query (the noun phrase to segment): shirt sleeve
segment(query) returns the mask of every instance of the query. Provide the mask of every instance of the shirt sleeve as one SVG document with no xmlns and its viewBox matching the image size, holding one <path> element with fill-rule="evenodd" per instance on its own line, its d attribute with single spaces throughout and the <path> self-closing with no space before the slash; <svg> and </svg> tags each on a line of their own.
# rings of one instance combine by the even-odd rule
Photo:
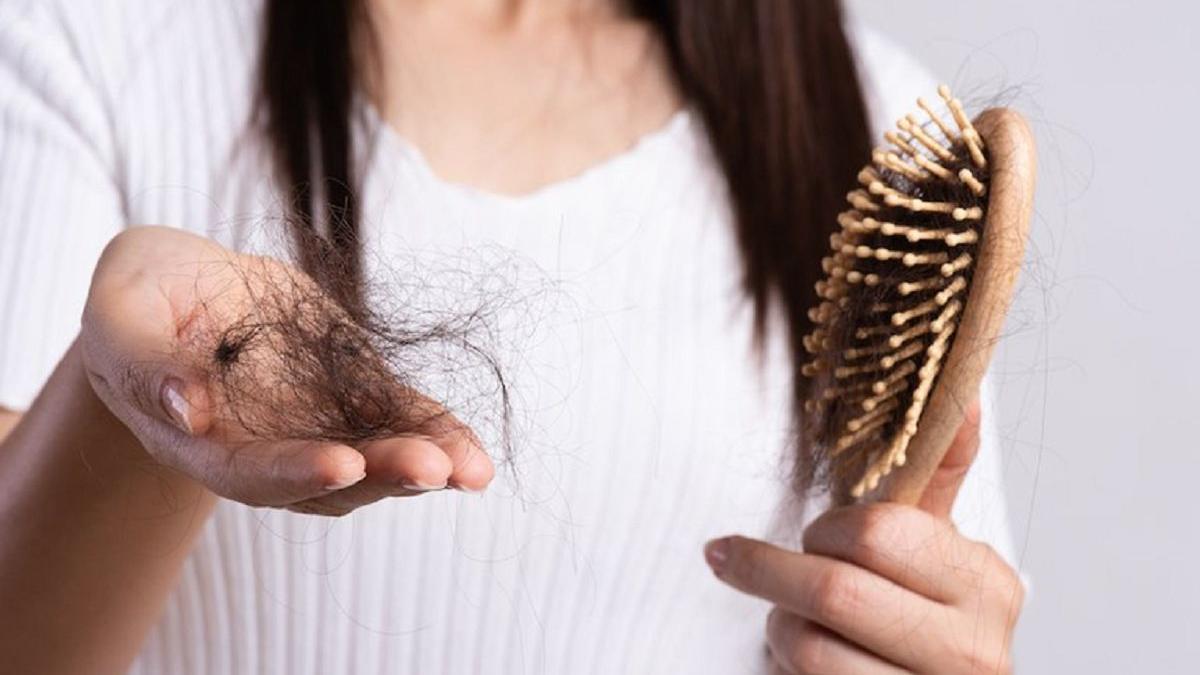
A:
<svg viewBox="0 0 1200 675">
<path fill-rule="evenodd" d="M 1000 441 L 990 373 L 984 380 L 981 390 L 982 411 L 979 453 L 962 486 L 952 511 L 952 518 L 963 534 L 972 539 L 988 543 L 1012 566 L 1019 569 L 1012 538 L 1003 479 Z M 861 25 L 851 25 L 849 34 L 856 51 L 861 79 L 872 123 L 873 138 L 878 138 L 902 116 L 913 111 L 917 97 L 933 98 L 938 81 L 930 71 L 908 53 L 880 33 Z"/>
<path fill-rule="evenodd" d="M 111 126 L 103 99 L 73 49 L 73 42 L 47 3 L 13 2 L 0 4 L 0 408 L 26 410 L 77 333 L 91 274 L 104 245 L 124 226 L 123 201 L 117 186 Z"/>
</svg>

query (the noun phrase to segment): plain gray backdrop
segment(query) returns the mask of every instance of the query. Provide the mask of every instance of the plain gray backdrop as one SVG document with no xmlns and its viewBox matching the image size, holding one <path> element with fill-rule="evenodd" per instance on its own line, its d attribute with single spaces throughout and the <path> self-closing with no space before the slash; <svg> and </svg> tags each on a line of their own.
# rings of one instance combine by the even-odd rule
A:
<svg viewBox="0 0 1200 675">
<path fill-rule="evenodd" d="M 1032 581 L 1032 593 L 1017 630 L 1016 656 L 1018 673 L 1200 673 L 1200 508 L 1196 508 L 1200 468 L 1200 358 L 1192 347 L 1200 336 L 1196 282 L 1200 264 L 1200 180 L 1197 176 L 1200 93 L 1200 6 L 1192 2 L 1097 0 L 905 0 L 848 0 L 850 13 L 899 42 L 970 102 L 998 96 L 1031 116 L 1038 138 L 1041 169 L 1033 241 L 1018 299 L 999 353 L 999 402 L 1009 505 L 1022 570 Z"/>
</svg>

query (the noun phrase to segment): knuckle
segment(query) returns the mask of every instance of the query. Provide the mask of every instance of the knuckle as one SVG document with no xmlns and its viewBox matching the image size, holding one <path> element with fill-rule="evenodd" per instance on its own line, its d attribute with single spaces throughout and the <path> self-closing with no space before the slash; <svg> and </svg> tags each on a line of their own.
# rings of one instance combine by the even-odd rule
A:
<svg viewBox="0 0 1200 675">
<path fill-rule="evenodd" d="M 905 527 L 907 516 L 902 507 L 890 504 L 874 504 L 863 510 L 862 518 L 860 540 L 872 548 L 890 548 L 902 534 Z"/>
<path fill-rule="evenodd" d="M 963 573 L 977 579 L 987 579 L 994 569 L 999 567 L 1002 561 L 992 548 L 986 543 L 967 539 L 955 536 L 957 537 L 950 541 L 947 550 L 949 557 Z"/>
<path fill-rule="evenodd" d="M 851 573 L 844 568 L 838 567 L 822 574 L 816 583 L 813 596 L 813 610 L 818 617 L 836 622 L 853 618 L 861 606 L 861 589 Z"/>
<path fill-rule="evenodd" d="M 1018 574 L 1011 568 L 1006 565 L 1001 567 L 997 573 L 999 580 L 997 587 L 1001 598 L 1018 610 L 1024 603 L 1025 592 L 1024 585 Z"/>
<path fill-rule="evenodd" d="M 857 531 L 844 535 L 853 537 L 850 547 L 853 560 L 867 567 L 872 567 L 874 562 L 886 557 L 892 557 L 910 551 L 913 546 L 913 517 L 905 508 L 892 504 L 873 504 L 863 510 L 858 525 Z"/>
<path fill-rule="evenodd" d="M 985 565 L 991 566 L 994 565 L 1004 565 L 1003 558 L 993 546 L 986 542 L 980 541 L 974 543 L 979 556 Z"/>
<path fill-rule="evenodd" d="M 982 573 L 989 581 L 988 586 L 991 590 L 992 600 L 1001 602 L 1017 612 L 1023 604 L 1025 593 L 1024 585 L 1017 571 L 991 546 L 985 543 L 981 543 Z"/>
<path fill-rule="evenodd" d="M 988 548 L 989 553 L 988 558 L 989 566 L 999 578 L 1003 581 L 1003 585 L 1006 589 L 1023 588 L 1020 576 L 1016 570 L 997 552 L 990 545 Z"/>
<path fill-rule="evenodd" d="M 798 635 L 788 656 L 789 663 L 796 672 L 804 675 L 829 672 L 832 670 L 831 661 L 833 654 L 829 637 L 817 631 L 811 630 L 804 630 Z"/>
</svg>

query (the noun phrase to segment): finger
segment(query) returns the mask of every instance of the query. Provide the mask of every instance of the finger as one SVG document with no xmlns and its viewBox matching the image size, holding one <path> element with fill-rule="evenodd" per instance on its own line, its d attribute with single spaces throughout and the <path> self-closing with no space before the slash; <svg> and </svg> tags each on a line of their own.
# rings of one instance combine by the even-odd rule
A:
<svg viewBox="0 0 1200 675">
<path fill-rule="evenodd" d="M 190 475 L 198 477 L 211 489 L 221 496 L 254 506 L 281 506 L 349 487 L 365 478 L 365 460 L 355 448 L 333 442 L 311 441 L 260 442 L 230 447 L 207 441 L 197 441 L 209 447 L 190 447 L 187 452 L 170 452 L 171 464 L 187 464 L 177 467 Z"/>
<path fill-rule="evenodd" d="M 789 611 L 829 629 L 867 650 L 903 667 L 916 668 L 918 664 L 935 663 L 943 649 L 936 639 L 922 634 L 919 627 L 932 621 L 934 626 L 952 619 L 948 608 L 906 589 L 879 575 L 840 560 L 785 550 L 767 543 L 741 537 L 729 537 L 710 542 L 706 549 L 706 556 L 719 579 L 744 592 L 769 601 Z"/>
<path fill-rule="evenodd" d="M 458 419 L 439 403 L 422 396 L 415 396 L 413 413 L 419 421 L 417 431 L 441 448 L 451 461 L 453 469 L 448 480 L 451 487 L 469 492 L 481 492 L 491 481 L 495 472 L 492 460 L 484 450 L 481 442 L 469 427 Z"/>
<path fill-rule="evenodd" d="M 295 510 L 330 515 L 340 515 L 385 498 L 411 496 L 446 488 L 454 467 L 446 453 L 438 446 L 425 438 L 394 438 L 370 443 L 361 450 L 366 463 L 366 478 L 350 487 L 311 499 Z"/>
<path fill-rule="evenodd" d="M 848 562 L 878 574 L 918 594 L 939 602 L 950 604 L 977 587 L 979 562 L 985 553 L 980 545 L 963 537 L 950 522 L 914 507 L 884 503 L 868 503 L 831 509 L 812 522 L 804 532 L 803 543 L 805 552 Z"/>
<path fill-rule="evenodd" d="M 796 675 L 820 674 L 825 675 L 902 675 L 905 671 L 883 659 L 851 643 L 832 631 L 792 613 L 777 607 L 768 615 L 767 636 L 772 656 L 784 671 Z"/>
<path fill-rule="evenodd" d="M 173 337 L 168 327 L 139 321 L 118 322 L 98 319 L 90 315 L 99 311 L 88 309 L 82 321 L 92 326 L 86 339 L 79 340 L 88 378 L 98 396 L 147 445 L 177 432 L 192 436 L 204 435 L 211 425 L 211 407 L 203 374 L 169 356 Z M 131 292 L 111 301 L 108 313 L 125 316 L 138 313 L 129 303 Z M 155 299 L 142 293 L 133 298 L 141 301 L 141 312 L 152 313 L 154 309 L 148 309 Z M 115 350 L 112 345 L 122 345 L 122 350 Z M 140 354 L 136 360 L 129 353 Z"/>
<path fill-rule="evenodd" d="M 980 442 L 981 410 L 978 398 L 966 410 L 962 424 L 943 459 L 926 488 L 918 504 L 921 508 L 938 517 L 948 519 L 957 494 L 968 471 L 978 453 Z"/>
</svg>

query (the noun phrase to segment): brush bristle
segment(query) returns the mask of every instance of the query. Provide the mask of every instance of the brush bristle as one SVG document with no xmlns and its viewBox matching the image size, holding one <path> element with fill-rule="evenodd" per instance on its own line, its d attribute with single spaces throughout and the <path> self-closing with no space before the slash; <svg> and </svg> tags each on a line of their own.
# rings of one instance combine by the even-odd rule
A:
<svg viewBox="0 0 1200 675">
<path fill-rule="evenodd" d="M 897 130 L 884 134 L 889 146 L 875 149 L 871 162 L 858 176 L 861 187 L 846 196 L 852 208 L 839 215 L 841 230 L 831 237 L 831 254 L 822 261 L 826 277 L 815 287 L 822 302 L 809 312 L 815 329 L 802 341 L 811 358 L 802 372 L 808 380 L 805 427 L 806 441 L 820 471 L 831 480 L 848 485 L 854 498 L 876 488 L 881 478 L 905 463 L 907 450 L 951 342 L 967 296 L 987 211 L 989 169 L 984 142 L 946 86 L 938 88 L 952 121 L 944 121 L 924 99 L 917 102 L 929 119 L 924 124 L 913 114 L 897 122 Z"/>
</svg>

